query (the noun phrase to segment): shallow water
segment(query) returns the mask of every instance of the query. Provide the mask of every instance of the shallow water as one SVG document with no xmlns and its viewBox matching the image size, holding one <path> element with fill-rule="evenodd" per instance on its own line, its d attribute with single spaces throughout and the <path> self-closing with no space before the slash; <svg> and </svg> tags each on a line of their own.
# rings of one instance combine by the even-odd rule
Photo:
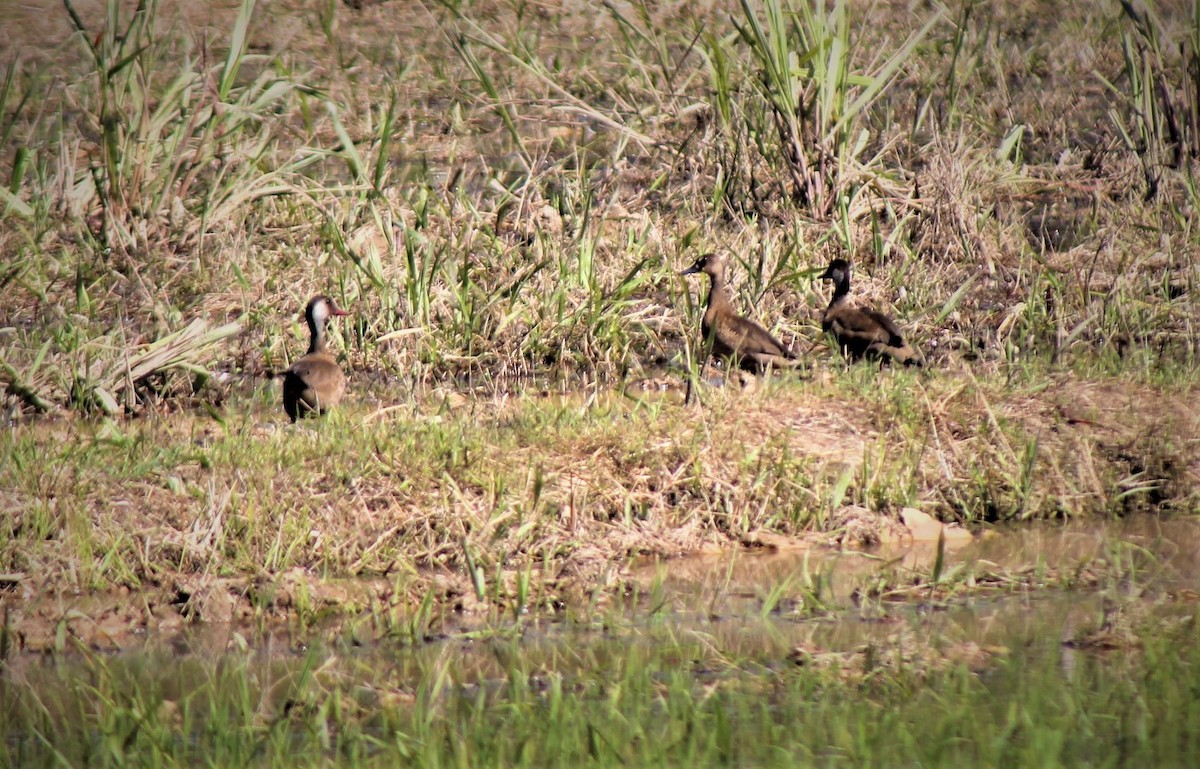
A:
<svg viewBox="0 0 1200 769">
<path fill-rule="evenodd" d="M 1183 612 L 1167 598 L 1200 588 L 1200 561 L 1191 557 L 1200 543 L 1200 525 L 1191 520 L 1165 520 L 1145 517 L 1126 520 L 1062 524 L 1040 523 L 995 530 L 946 555 L 945 574 L 959 567 L 981 575 L 1071 565 L 1081 568 L 1140 553 L 1147 566 L 1107 589 L 1031 590 L 1017 584 L 981 592 L 966 589 L 957 597 L 931 597 L 923 592 L 875 601 L 858 600 L 855 595 L 880 575 L 930 574 L 937 555 L 937 543 L 924 542 L 860 553 L 740 553 L 727 557 L 697 557 L 644 566 L 638 575 L 647 585 L 657 585 L 657 597 L 666 608 L 657 613 L 689 632 L 705 632 L 719 648 L 771 658 L 795 648 L 844 653 L 870 645 L 905 644 L 907 634 L 932 645 L 1023 646 L 1057 646 L 1103 624 L 1106 606 L 1114 600 L 1133 600 L 1148 611 Z M 767 610 L 772 588 L 791 584 L 774 608 Z M 819 593 L 816 610 L 804 603 L 815 589 Z"/>
<path fill-rule="evenodd" d="M 895 543 L 869 551 L 804 550 L 777 552 L 743 551 L 638 562 L 629 571 L 624 598 L 600 601 L 594 606 L 558 617 L 527 615 L 515 621 L 510 613 L 483 619 L 449 616 L 437 638 L 422 644 L 384 640 L 361 643 L 353 632 L 317 628 L 302 638 L 289 631 L 265 630 L 259 633 L 220 624 L 205 624 L 166 638 L 146 637 L 145 648 L 117 655 L 129 658 L 215 659 L 226 653 L 248 654 L 264 662 L 303 658 L 315 647 L 335 658 L 380 657 L 428 662 L 453 652 L 460 680 L 483 680 L 504 672 L 494 646 L 514 647 L 533 666 L 568 667 L 580 648 L 598 650 L 632 644 L 652 647 L 662 639 L 693 635 L 728 653 L 772 659 L 800 646 L 842 653 L 907 632 L 959 643 L 999 644 L 1015 635 L 1057 642 L 1100 620 L 1105 601 L 1128 600 L 1147 605 L 1187 603 L 1200 591 L 1200 560 L 1191 556 L 1200 548 L 1200 523 L 1190 519 L 1163 519 L 1145 516 L 1106 522 L 1032 523 L 990 531 L 945 554 L 944 581 L 965 571 L 975 576 L 976 585 L 946 594 L 902 589 L 909 578 L 929 577 L 937 557 L 936 542 Z M 1115 560 L 1136 558 L 1140 566 L 1122 568 L 1112 584 L 1095 587 L 1035 588 L 1018 581 L 977 589 L 989 575 L 1113 566 Z M 35 654 L 9 660 L 8 670 L 33 670 L 44 664 Z M 880 580 L 902 588 L 881 596 L 863 597 Z M 71 664 L 57 659 L 54 667 Z"/>
<path fill-rule="evenodd" d="M 94 760 L 113 739 L 133 744 L 141 733 L 181 728 L 192 737 L 155 747 L 186 761 L 228 750 L 263 750 L 259 735 L 287 723 L 287 739 L 270 743 L 273 755 L 307 751 L 317 763 L 364 738 L 372 746 L 401 734 L 419 735 L 435 721 L 457 740 L 466 729 L 478 748 L 506 751 L 510 735 L 485 724 L 521 712 L 517 730 L 533 741 L 552 739 L 540 730 L 547 701 L 636 723 L 638 705 L 612 698 L 617 691 L 684 704 L 680 720 L 708 712 L 709 692 L 722 692 L 723 707 L 750 719 L 736 728 L 769 740 L 779 735 L 770 724 L 753 722 L 764 687 L 778 699 L 766 718 L 804 718 L 821 728 L 847 723 L 860 695 L 865 707 L 902 707 L 910 684 L 898 684 L 892 705 L 855 693 L 870 682 L 923 676 L 968 687 L 960 693 L 973 719 L 955 730 L 991 730 L 996 706 L 1011 699 L 1031 711 L 1056 706 L 1042 688 L 1069 688 L 1080 712 L 1125 715 L 1123 687 L 1133 686 L 1129 697 L 1158 697 L 1140 673 L 1127 671 L 1131 649 L 1086 642 L 1120 610 L 1170 629 L 1194 616 L 1200 568 L 1193 558 L 1200 531 L 1195 521 L 1141 518 L 1103 523 L 1032 524 L 989 533 L 946 555 L 942 573 L 947 581 L 966 571 L 979 577 L 1025 569 L 1082 569 L 1134 559 L 1140 567 L 1113 570 L 1114 579 L 1083 589 L 1029 588 L 1022 584 L 934 594 L 921 590 L 864 598 L 864 588 L 882 579 L 901 584 L 911 575 L 929 577 L 937 556 L 936 544 L 892 545 L 874 552 L 736 553 L 635 564 L 624 596 L 566 618 L 507 617 L 421 643 L 385 639 L 363 645 L 335 632 L 308 646 L 288 634 L 245 635 L 214 624 L 130 652 L 65 657 L 24 655 L 7 660 L 0 674 L 0 720 L 9 724 L 1 751 L 15 760 L 53 761 L 43 749 L 47 724 L 71 724 L 67 755 Z M 806 704 L 812 682 L 821 688 L 850 682 L 825 710 Z M 954 692 L 934 701 L 948 712 L 946 723 L 960 723 Z M 1079 757 L 1091 749 L 1086 741 L 1060 749 L 1062 755 Z M 955 665 L 974 672 L 968 682 L 953 675 Z M 924 744 L 910 743 L 906 755 L 921 758 Z M 814 735 L 809 749 L 833 750 Z M 960 734 L 941 755 L 957 755 Z M 1054 740 L 1069 726 L 1046 727 Z M 1151 744 L 1148 756 L 1169 755 Z M 876 723 L 865 715 L 860 730 Z"/>
</svg>

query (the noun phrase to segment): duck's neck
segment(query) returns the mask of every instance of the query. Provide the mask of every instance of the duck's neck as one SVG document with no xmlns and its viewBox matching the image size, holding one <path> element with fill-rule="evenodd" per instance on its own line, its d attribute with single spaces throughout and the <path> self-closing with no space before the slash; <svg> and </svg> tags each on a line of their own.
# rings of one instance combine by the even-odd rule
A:
<svg viewBox="0 0 1200 769">
<path fill-rule="evenodd" d="M 850 279 L 848 275 L 842 275 L 835 285 L 834 292 L 828 307 L 832 308 L 846 298 L 850 290 Z"/>
<path fill-rule="evenodd" d="M 731 306 L 730 300 L 728 295 L 725 277 L 723 273 L 711 274 L 710 290 L 707 302 L 707 309 L 709 313 L 714 312 L 718 307 Z"/>
<path fill-rule="evenodd" d="M 324 321 L 310 316 L 307 320 L 310 332 L 310 343 L 307 354 L 324 353 L 326 349 L 324 330 Z"/>
</svg>

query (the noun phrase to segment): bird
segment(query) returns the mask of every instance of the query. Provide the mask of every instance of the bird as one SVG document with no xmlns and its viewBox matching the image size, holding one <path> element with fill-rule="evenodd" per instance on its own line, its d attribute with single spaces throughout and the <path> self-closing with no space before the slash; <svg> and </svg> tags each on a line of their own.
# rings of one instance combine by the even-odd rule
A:
<svg viewBox="0 0 1200 769">
<path fill-rule="evenodd" d="M 844 355 L 853 362 L 866 358 L 883 362 L 893 361 L 907 365 L 922 366 L 924 362 L 919 353 L 905 341 L 900 330 L 891 319 L 874 309 L 857 307 L 849 301 L 851 265 L 846 259 L 834 258 L 820 277 L 821 281 L 834 282 L 834 293 L 822 317 L 822 330 L 833 336 Z"/>
<path fill-rule="evenodd" d="M 719 359 L 730 360 L 742 370 L 757 374 L 770 367 L 795 369 L 803 366 L 803 361 L 789 348 L 784 345 L 757 323 L 737 314 L 726 292 L 726 267 L 724 257 L 716 253 L 702 255 L 688 268 L 679 273 L 684 276 L 699 273 L 709 275 L 710 289 L 701 326 L 705 344 L 711 344 L 712 356 Z"/>
<path fill-rule="evenodd" d="M 345 316 L 349 313 L 337 307 L 331 298 L 321 295 L 312 298 L 307 305 L 304 313 L 310 332 L 310 343 L 307 354 L 296 360 L 283 373 L 283 402 L 285 411 L 294 424 L 300 417 L 314 414 L 323 414 L 337 405 L 345 389 L 345 377 L 339 365 L 327 349 L 324 332 L 327 319 L 333 316 Z"/>
</svg>

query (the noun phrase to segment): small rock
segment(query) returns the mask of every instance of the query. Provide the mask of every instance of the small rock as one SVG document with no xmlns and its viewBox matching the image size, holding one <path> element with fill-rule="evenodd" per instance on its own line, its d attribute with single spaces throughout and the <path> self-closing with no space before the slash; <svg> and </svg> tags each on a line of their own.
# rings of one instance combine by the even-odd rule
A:
<svg viewBox="0 0 1200 769">
<path fill-rule="evenodd" d="M 972 535 L 968 531 L 956 526 L 947 526 L 926 513 L 911 507 L 905 507 L 900 514 L 901 519 L 914 541 L 937 541 L 940 535 L 944 537 L 947 544 L 965 544 L 973 540 Z"/>
</svg>

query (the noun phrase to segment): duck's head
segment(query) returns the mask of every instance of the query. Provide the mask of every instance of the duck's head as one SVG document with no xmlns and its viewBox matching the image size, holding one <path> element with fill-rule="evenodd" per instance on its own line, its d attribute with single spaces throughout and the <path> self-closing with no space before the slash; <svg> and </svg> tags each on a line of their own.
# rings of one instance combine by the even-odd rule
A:
<svg viewBox="0 0 1200 769">
<path fill-rule="evenodd" d="M 345 316 L 350 313 L 339 308 L 329 296 L 319 295 L 311 299 L 305 309 L 305 317 L 310 326 L 322 327 L 327 318 L 334 316 Z"/>
<path fill-rule="evenodd" d="M 850 264 L 847 260 L 840 258 L 836 258 L 830 262 L 825 271 L 818 278 L 823 281 L 829 281 L 840 284 L 844 281 L 848 280 L 851 270 Z"/>
<path fill-rule="evenodd" d="M 723 275 L 725 266 L 724 259 L 719 253 L 711 253 L 699 257 L 690 267 L 680 272 L 681 275 L 689 275 L 699 273 L 704 273 L 715 279 Z"/>
</svg>

